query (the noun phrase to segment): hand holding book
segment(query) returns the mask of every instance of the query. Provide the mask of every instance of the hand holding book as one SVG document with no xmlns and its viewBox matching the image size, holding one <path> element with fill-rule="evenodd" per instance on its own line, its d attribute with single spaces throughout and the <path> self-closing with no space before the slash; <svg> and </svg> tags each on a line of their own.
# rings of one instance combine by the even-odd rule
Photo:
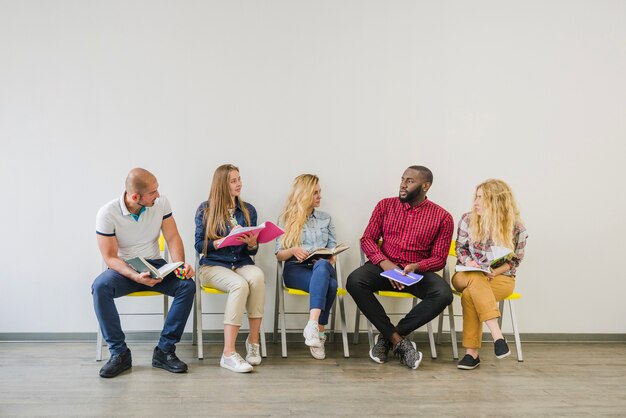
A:
<svg viewBox="0 0 626 418">
<path fill-rule="evenodd" d="M 265 243 L 273 240 L 284 233 L 283 230 L 271 222 L 267 221 L 257 226 L 235 228 L 224 238 L 220 240 L 216 245 L 217 249 L 229 246 L 237 246 L 245 243 L 252 247 L 254 246 L 249 244 L 256 240 L 255 244 L 260 243 Z"/>
<path fill-rule="evenodd" d="M 319 248 L 315 249 L 308 253 L 308 254 L 305 258 L 299 259 L 299 262 L 304 262 L 308 260 L 321 259 L 319 258 L 329 259 L 345 251 L 351 247 L 344 244 L 339 244 L 333 248 Z"/>
</svg>

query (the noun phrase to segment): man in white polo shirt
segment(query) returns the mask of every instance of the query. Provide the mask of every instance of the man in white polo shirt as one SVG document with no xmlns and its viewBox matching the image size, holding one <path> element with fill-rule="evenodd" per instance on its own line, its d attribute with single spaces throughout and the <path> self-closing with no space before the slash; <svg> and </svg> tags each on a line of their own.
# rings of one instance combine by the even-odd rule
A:
<svg viewBox="0 0 626 418">
<path fill-rule="evenodd" d="M 151 279 L 149 272 L 138 273 L 123 260 L 141 256 L 157 268 L 167 263 L 160 256 L 158 239 L 162 231 L 173 262 L 184 261 L 184 248 L 168 200 L 158 192 L 158 183 L 156 177 L 145 169 L 133 168 L 128 175 L 123 195 L 100 208 L 96 220 L 97 242 L 103 258 L 109 268 L 97 277 L 92 286 L 92 292 L 95 310 L 104 338 L 108 345 L 111 357 L 99 372 L 101 377 L 114 377 L 132 366 L 131 351 L 126 345 L 114 299 L 133 292 L 150 290 L 166 294 L 174 298 L 166 319 L 158 344 L 154 349 L 152 365 L 174 373 L 187 372 L 187 365 L 175 355 L 175 344 L 179 342 L 192 307 L 195 293 L 195 282 L 189 278 L 194 276 L 193 268 L 185 262 L 181 271 L 171 273 L 162 280 Z"/>
</svg>

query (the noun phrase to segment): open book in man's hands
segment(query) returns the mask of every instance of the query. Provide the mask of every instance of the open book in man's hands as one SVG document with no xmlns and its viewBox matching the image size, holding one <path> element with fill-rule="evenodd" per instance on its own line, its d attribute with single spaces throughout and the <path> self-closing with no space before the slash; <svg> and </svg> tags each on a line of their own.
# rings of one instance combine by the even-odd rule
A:
<svg viewBox="0 0 626 418">
<path fill-rule="evenodd" d="M 184 264 L 184 262 L 180 262 L 170 263 L 166 264 L 158 269 L 150 264 L 147 260 L 142 257 L 136 257 L 125 261 L 135 270 L 140 273 L 146 272 L 150 272 L 150 277 L 159 280 L 163 280 L 165 277 L 176 269 Z"/>
<path fill-rule="evenodd" d="M 257 243 L 268 243 L 284 233 L 284 230 L 283 230 L 272 222 L 267 221 L 257 226 L 247 227 L 241 227 L 233 228 L 227 237 L 219 244 L 218 248 L 222 248 L 230 246 L 238 246 L 244 243 L 238 239 L 244 235 L 258 232 L 257 239 Z"/>
<path fill-rule="evenodd" d="M 400 269 L 392 269 L 381 272 L 380 275 L 387 278 L 402 284 L 406 286 L 410 286 L 419 282 L 424 276 L 417 273 L 408 272 L 410 273 L 404 273 L 404 271 Z"/>
<path fill-rule="evenodd" d="M 311 251 L 307 257 L 299 262 L 304 262 L 308 260 L 324 258 L 326 259 L 330 258 L 335 255 L 339 254 L 350 248 L 350 247 L 344 244 L 339 244 L 332 248 L 318 248 Z"/>
</svg>

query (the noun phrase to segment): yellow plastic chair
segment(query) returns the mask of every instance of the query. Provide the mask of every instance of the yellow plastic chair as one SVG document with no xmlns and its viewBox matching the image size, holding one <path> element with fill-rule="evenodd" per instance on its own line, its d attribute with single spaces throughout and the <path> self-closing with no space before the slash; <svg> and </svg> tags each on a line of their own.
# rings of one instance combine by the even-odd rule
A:
<svg viewBox="0 0 626 418">
<path fill-rule="evenodd" d="M 384 291 L 373 292 L 380 297 L 384 297 L 400 299 L 411 299 L 412 304 L 411 308 L 415 307 L 417 303 L 417 297 L 407 292 Z M 436 360 L 437 356 L 437 353 L 431 321 L 426 324 L 428 333 L 431 352 L 431 357 Z M 361 313 L 357 305 L 356 307 L 355 318 L 354 335 L 353 342 L 355 345 L 359 343 L 360 320 Z M 370 350 L 374 345 L 374 335 L 372 323 L 366 318 L 367 324 L 368 339 Z M 387 316 L 406 315 L 406 312 L 386 312 Z M 361 266 L 366 263 L 366 258 L 361 248 Z"/>
<path fill-rule="evenodd" d="M 287 331 L 295 331 L 297 329 L 286 329 L 286 315 L 292 314 L 301 315 L 309 315 L 309 311 L 294 311 L 288 312 L 285 308 L 285 294 L 309 297 L 309 293 L 298 289 L 290 288 L 284 285 L 283 276 L 283 270 L 284 262 L 277 262 L 276 277 L 276 299 L 274 323 L 274 342 L 277 342 L 278 328 L 280 322 L 282 358 L 287 358 L 287 339 L 286 337 Z M 329 333 L 329 342 L 333 342 L 336 329 L 335 325 L 337 304 L 339 304 L 341 329 L 344 354 L 344 358 L 349 358 L 349 346 L 348 342 L 344 298 L 348 294 L 343 285 L 340 261 L 336 258 L 336 275 L 338 284 L 337 297 L 330 313 L 330 326 L 327 330 Z M 303 331 L 299 327 L 297 331 Z"/>
<path fill-rule="evenodd" d="M 127 297 L 163 296 L 163 312 L 152 312 L 130 313 L 119 313 L 120 317 L 132 315 L 146 315 L 151 316 L 158 315 L 162 315 L 164 322 L 167 316 L 169 308 L 169 302 L 168 295 L 153 291 L 141 291 L 128 294 Z M 103 338 L 100 326 L 98 324 L 96 347 L 96 361 L 102 361 L 102 348 L 104 344 Z M 163 235 L 160 235 L 158 242 L 159 242 L 159 248 L 163 257 L 167 262 L 169 259 L 169 253 Z M 103 271 L 108 268 L 103 260 Z"/>
<path fill-rule="evenodd" d="M 501 329 L 504 312 L 504 308 L 505 302 L 508 302 L 510 315 L 511 315 L 511 322 L 514 335 L 518 361 L 523 363 L 523 355 L 519 330 L 515 308 L 515 300 L 521 299 L 521 293 L 514 292 L 499 302 L 499 308 L 501 315 L 498 319 L 498 323 Z M 455 316 L 451 308 L 448 312 L 448 314 L 450 321 L 450 331 L 453 347 L 453 351 L 457 353 L 456 333 L 454 329 L 454 318 Z M 438 325 L 437 342 L 439 343 L 440 336 L 442 333 L 442 325 L 445 314 L 443 311 L 439 317 Z M 456 257 L 455 241 L 452 241 L 450 252 L 450 257 Z M 462 293 L 452 287 L 454 296 L 462 297 Z M 451 277 L 448 271 L 447 280 L 451 285 Z M 458 355 L 453 358 L 457 359 Z M 463 315 L 456 315 L 461 317 Z"/>
<path fill-rule="evenodd" d="M 203 321 L 202 319 L 203 315 L 224 315 L 224 311 L 218 312 L 204 312 L 202 306 L 202 298 L 203 294 L 210 295 L 227 295 L 227 293 L 213 287 L 202 285 L 199 277 L 196 277 L 196 288 L 195 303 L 193 319 L 193 323 L 192 344 L 197 344 L 197 351 L 198 359 L 203 359 Z M 267 358 L 266 338 L 263 327 L 263 322 L 262 320 L 260 330 L 260 348 L 262 358 Z M 195 269 L 197 275 L 200 268 L 200 254 L 196 252 L 196 256 Z M 222 328 L 213 330 L 223 332 Z"/>
</svg>

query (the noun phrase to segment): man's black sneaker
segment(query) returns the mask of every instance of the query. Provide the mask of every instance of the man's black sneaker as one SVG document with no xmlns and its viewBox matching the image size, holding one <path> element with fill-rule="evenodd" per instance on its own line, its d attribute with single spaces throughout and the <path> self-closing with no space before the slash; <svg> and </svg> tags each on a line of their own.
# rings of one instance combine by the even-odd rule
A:
<svg viewBox="0 0 626 418">
<path fill-rule="evenodd" d="M 480 359 L 478 355 L 475 359 L 469 354 L 466 354 L 459 362 L 457 366 L 459 369 L 470 370 L 475 368 L 479 366 L 480 364 Z"/>
<path fill-rule="evenodd" d="M 175 373 L 181 373 L 186 372 L 188 368 L 186 364 L 179 359 L 176 355 L 175 352 L 167 353 L 161 350 L 157 347 L 155 347 L 153 355 L 152 364 L 153 367 L 161 368 L 170 372 Z"/>
<path fill-rule="evenodd" d="M 375 345 L 370 349 L 369 354 L 371 359 L 376 362 L 381 364 L 386 362 L 388 358 L 388 354 L 392 347 L 392 343 L 381 335 L 381 334 L 377 334 L 375 338 Z"/>
<path fill-rule="evenodd" d="M 504 358 L 510 355 L 511 353 L 509 348 L 505 340 L 505 339 L 502 338 L 497 340 L 494 343 L 494 351 L 497 358 L 500 359 Z"/>
<path fill-rule="evenodd" d="M 415 343 L 404 338 L 396 345 L 394 351 L 394 355 L 400 358 L 400 363 L 414 370 L 418 368 L 422 360 L 422 353 L 416 350 L 416 346 Z"/>
<path fill-rule="evenodd" d="M 132 362 L 131 351 L 127 348 L 125 352 L 121 354 L 117 355 L 112 355 L 105 365 L 100 369 L 99 375 L 104 378 L 110 378 L 114 377 L 118 375 L 124 371 L 132 367 Z"/>
</svg>

